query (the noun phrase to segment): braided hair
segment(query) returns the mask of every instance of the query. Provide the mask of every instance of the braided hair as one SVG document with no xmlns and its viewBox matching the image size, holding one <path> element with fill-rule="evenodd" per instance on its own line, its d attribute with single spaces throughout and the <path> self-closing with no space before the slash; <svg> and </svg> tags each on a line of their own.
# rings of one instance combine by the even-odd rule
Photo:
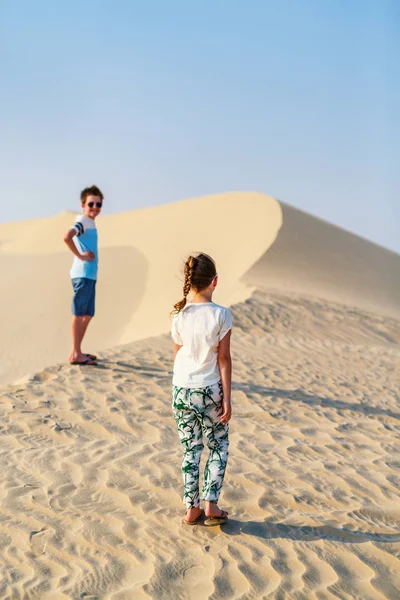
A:
<svg viewBox="0 0 400 600">
<path fill-rule="evenodd" d="M 174 313 L 179 313 L 185 306 L 187 302 L 187 296 L 192 288 L 199 292 L 208 287 L 217 274 L 214 260 L 205 253 L 201 253 L 196 256 L 189 256 L 185 263 L 184 270 L 183 299 L 174 305 Z"/>
</svg>

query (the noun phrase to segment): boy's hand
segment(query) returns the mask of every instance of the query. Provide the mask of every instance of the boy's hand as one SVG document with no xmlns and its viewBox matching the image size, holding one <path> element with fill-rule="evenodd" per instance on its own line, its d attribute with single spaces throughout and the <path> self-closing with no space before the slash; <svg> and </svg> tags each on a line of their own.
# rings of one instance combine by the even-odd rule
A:
<svg viewBox="0 0 400 600">
<path fill-rule="evenodd" d="M 228 423 L 231 418 L 231 400 L 229 399 L 225 400 L 225 398 L 222 402 L 223 413 L 220 418 L 221 423 L 224 424 Z"/>
<path fill-rule="evenodd" d="M 86 251 L 80 255 L 81 260 L 86 261 L 92 261 L 95 259 L 95 255 L 94 253 L 90 251 Z"/>
</svg>

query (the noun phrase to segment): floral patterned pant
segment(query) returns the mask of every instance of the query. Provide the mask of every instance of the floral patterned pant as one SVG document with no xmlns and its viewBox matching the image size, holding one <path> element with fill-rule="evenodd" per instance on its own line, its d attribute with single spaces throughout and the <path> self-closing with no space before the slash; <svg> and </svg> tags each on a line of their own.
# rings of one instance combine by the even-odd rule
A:
<svg viewBox="0 0 400 600">
<path fill-rule="evenodd" d="M 202 499 L 212 502 L 217 502 L 221 492 L 228 456 L 228 449 L 229 441 L 228 437 L 229 425 L 222 424 L 219 419 L 223 411 L 222 406 L 223 393 L 222 382 L 207 387 L 198 389 L 184 388 L 173 386 L 173 414 L 178 427 L 179 437 L 184 449 L 182 464 L 182 470 L 184 486 L 183 502 L 187 508 L 197 507 L 200 503 L 199 488 L 199 470 L 201 455 L 204 447 L 203 438 L 204 433 L 209 451 L 208 459 L 205 467 L 202 494 Z"/>
</svg>

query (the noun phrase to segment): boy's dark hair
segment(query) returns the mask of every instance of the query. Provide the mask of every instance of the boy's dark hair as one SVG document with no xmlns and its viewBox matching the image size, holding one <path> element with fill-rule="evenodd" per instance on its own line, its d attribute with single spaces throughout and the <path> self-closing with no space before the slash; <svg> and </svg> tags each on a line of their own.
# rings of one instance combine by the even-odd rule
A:
<svg viewBox="0 0 400 600">
<path fill-rule="evenodd" d="M 80 196 L 82 204 L 85 204 L 87 197 L 91 195 L 98 196 L 103 201 L 104 197 L 101 191 L 97 186 L 93 185 L 90 187 L 88 187 L 83 190 L 82 191 Z"/>
<path fill-rule="evenodd" d="M 184 265 L 184 272 L 183 299 L 174 305 L 174 313 L 178 313 L 185 307 L 187 300 L 187 296 L 191 288 L 192 288 L 199 292 L 205 289 L 210 285 L 217 274 L 215 262 L 210 256 L 204 253 L 200 253 L 195 257 L 190 255 Z"/>
</svg>

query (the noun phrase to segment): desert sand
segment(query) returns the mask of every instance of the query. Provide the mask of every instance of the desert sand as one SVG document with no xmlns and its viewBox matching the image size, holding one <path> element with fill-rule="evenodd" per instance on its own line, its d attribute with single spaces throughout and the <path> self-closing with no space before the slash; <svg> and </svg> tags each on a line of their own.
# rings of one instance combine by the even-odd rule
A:
<svg viewBox="0 0 400 600">
<path fill-rule="evenodd" d="M 248 297 L 253 288 L 239 280 L 274 242 L 282 223 L 282 212 L 278 201 L 260 194 L 237 193 L 212 196 L 113 215 L 100 216 L 97 220 L 101 247 L 96 326 L 88 330 L 88 343 L 97 351 L 169 331 L 169 309 L 181 293 L 182 261 L 188 253 L 201 250 L 217 256 L 223 282 L 219 296 L 219 302 L 230 304 Z M 54 217 L 0 225 L 0 271 L 2 275 L 2 289 L 8 290 L 0 299 L 0 329 L 2 336 L 0 355 L 0 383 L 8 383 L 55 362 L 66 360 L 70 349 L 70 308 L 72 295 L 69 271 L 73 258 L 63 241 L 64 232 L 74 224 L 76 212 L 64 212 Z"/>
<path fill-rule="evenodd" d="M 399 256 L 261 194 L 236 193 L 198 199 L 100 218 L 101 247 L 98 315 L 90 333 L 87 351 L 102 350 L 98 367 L 78 368 L 67 365 L 70 292 L 68 278 L 70 259 L 61 238 L 73 219 L 73 212 L 47 219 L 0 225 L 0 256 L 3 278 L 1 367 L 0 412 L 0 598 L 55 599 L 258 599 L 398 599 L 400 592 L 400 385 Z M 205 250 L 216 258 L 221 280 L 214 301 L 230 305 L 234 318 L 232 349 L 234 364 L 230 457 L 221 502 L 231 518 L 224 527 L 184 526 L 180 466 L 180 448 L 171 411 L 172 344 L 168 334 L 168 311 L 181 294 L 180 267 L 188 251 Z"/>
</svg>

